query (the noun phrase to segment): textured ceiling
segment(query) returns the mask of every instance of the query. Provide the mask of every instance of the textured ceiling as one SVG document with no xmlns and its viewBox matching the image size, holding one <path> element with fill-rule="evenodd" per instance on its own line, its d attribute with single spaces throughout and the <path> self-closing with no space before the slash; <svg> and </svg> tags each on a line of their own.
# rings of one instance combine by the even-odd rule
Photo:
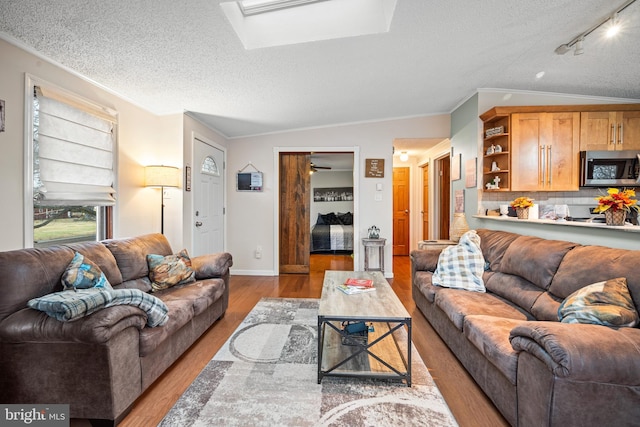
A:
<svg viewBox="0 0 640 427">
<path fill-rule="evenodd" d="M 504 88 L 640 99 L 640 2 L 631 5 L 620 16 L 628 23 L 620 39 L 603 41 L 598 30 L 586 38 L 584 55 L 556 55 L 553 50 L 606 17 L 624 1 L 580 0 L 546 0 L 526 1 L 500 0 L 452 0 L 446 1 L 398 0 L 389 33 L 252 50 L 245 50 L 223 14 L 217 0 L 138 0 L 134 1 L 40 0 L 0 0 L 0 31 L 3 37 L 37 52 L 106 87 L 157 114 L 190 111 L 229 138 L 299 128 L 449 112 L 478 88 Z M 534 77 L 540 70 L 546 73 L 541 80 Z"/>
</svg>

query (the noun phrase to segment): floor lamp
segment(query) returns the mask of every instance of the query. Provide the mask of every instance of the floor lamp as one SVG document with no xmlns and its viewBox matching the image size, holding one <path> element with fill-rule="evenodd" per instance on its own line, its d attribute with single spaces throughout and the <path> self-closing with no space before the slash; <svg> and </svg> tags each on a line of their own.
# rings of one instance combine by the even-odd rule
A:
<svg viewBox="0 0 640 427">
<path fill-rule="evenodd" d="M 160 187 L 161 191 L 161 233 L 164 234 L 164 187 L 179 187 L 179 170 L 177 167 L 152 165 L 154 166 L 145 166 L 145 187 Z"/>
</svg>

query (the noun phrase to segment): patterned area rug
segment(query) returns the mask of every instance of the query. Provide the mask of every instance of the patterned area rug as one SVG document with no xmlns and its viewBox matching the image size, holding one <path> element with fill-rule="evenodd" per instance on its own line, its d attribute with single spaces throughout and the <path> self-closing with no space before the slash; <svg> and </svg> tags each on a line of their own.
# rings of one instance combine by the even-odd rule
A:
<svg viewBox="0 0 640 427">
<path fill-rule="evenodd" d="M 317 384 L 317 314 L 319 299 L 297 299 L 263 298 L 254 308 L 230 338 L 176 403 L 160 424 L 164 427 L 253 426 L 458 426 L 417 352 L 412 352 L 412 388 L 399 381 L 333 377 L 324 377 L 321 384 Z"/>
</svg>

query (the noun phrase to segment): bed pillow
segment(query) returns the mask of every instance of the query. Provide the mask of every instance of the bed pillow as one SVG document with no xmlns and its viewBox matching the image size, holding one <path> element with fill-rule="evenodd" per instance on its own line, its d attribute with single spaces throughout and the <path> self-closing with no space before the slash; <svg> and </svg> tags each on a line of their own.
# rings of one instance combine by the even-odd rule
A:
<svg viewBox="0 0 640 427">
<path fill-rule="evenodd" d="M 120 289 L 116 290 L 110 289 L 90 288 L 73 291 L 62 291 L 29 300 L 27 305 L 31 308 L 44 312 L 51 317 L 64 322 L 72 321 L 91 314 L 105 308 L 117 305 L 130 305 L 142 309 L 147 315 L 147 326 L 151 327 L 160 326 L 166 323 L 168 319 L 168 309 L 164 302 L 156 297 L 136 289 Z"/>
<path fill-rule="evenodd" d="M 576 291 L 567 297 L 561 304 L 558 310 L 558 319 L 564 323 L 582 323 L 618 327 L 635 327 L 640 323 L 640 319 L 628 289 L 626 278 L 617 278 L 588 285 Z"/>
<path fill-rule="evenodd" d="M 338 212 L 337 217 L 339 221 L 342 225 L 353 225 L 353 215 L 350 211 L 346 213 L 339 213 Z"/>
<path fill-rule="evenodd" d="M 338 218 L 335 213 L 332 212 L 327 214 L 322 215 L 323 220 L 323 224 L 328 225 L 340 225 L 340 222 Z"/>
<path fill-rule="evenodd" d="M 67 267 L 61 278 L 62 285 L 64 290 L 70 290 L 94 288 L 109 289 L 113 289 L 103 273 L 97 265 L 78 252 L 75 252 L 74 257 Z"/>
<path fill-rule="evenodd" d="M 186 249 L 182 249 L 178 254 L 165 256 L 153 254 L 147 255 L 147 261 L 149 269 L 149 277 L 152 283 L 152 290 L 157 291 L 169 288 L 176 285 L 187 283 L 195 281 L 195 272 L 192 268 L 191 261 Z"/>
<path fill-rule="evenodd" d="M 444 287 L 480 292 L 487 292 L 482 278 L 485 266 L 485 261 L 480 246 L 480 238 L 475 230 L 471 230 L 462 235 L 457 245 L 447 247 L 443 249 L 439 256 L 437 267 L 432 277 L 432 284 L 439 286 Z"/>
</svg>

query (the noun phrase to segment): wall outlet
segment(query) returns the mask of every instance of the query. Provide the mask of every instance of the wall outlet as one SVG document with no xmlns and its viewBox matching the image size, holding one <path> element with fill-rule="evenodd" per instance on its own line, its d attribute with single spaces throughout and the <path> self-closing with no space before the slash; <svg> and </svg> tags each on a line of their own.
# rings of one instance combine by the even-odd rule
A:
<svg viewBox="0 0 640 427">
<path fill-rule="evenodd" d="M 261 259 L 262 255 L 262 248 L 259 244 L 256 248 L 255 252 L 254 254 L 256 259 Z"/>
</svg>

